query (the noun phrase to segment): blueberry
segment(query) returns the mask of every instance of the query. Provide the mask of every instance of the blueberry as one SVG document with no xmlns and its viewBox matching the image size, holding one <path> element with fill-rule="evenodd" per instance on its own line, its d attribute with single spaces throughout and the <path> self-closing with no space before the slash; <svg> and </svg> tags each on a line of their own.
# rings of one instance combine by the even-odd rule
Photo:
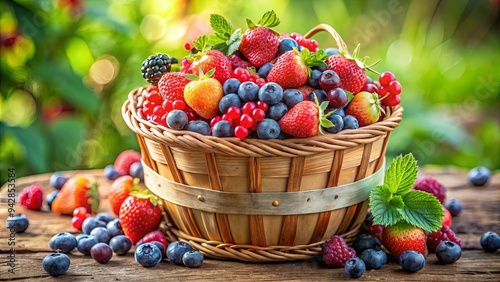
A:
<svg viewBox="0 0 500 282">
<path fill-rule="evenodd" d="M 241 105 L 241 101 L 240 96 L 237 95 L 239 94 L 231 93 L 222 97 L 222 98 L 219 102 L 219 111 L 224 114 L 225 114 L 229 108 L 229 107 L 234 106 L 240 108 L 242 104 Z"/>
<path fill-rule="evenodd" d="M 188 118 L 186 113 L 184 111 L 180 110 L 171 110 L 167 115 L 166 121 L 169 128 L 177 130 L 181 130 L 185 128 L 188 122 Z"/>
<path fill-rule="evenodd" d="M 51 207 L 53 202 L 58 194 L 59 194 L 60 190 L 56 190 L 50 193 L 46 196 L 46 202 L 49 209 L 50 211 L 51 209 Z"/>
<path fill-rule="evenodd" d="M 330 133 L 337 133 L 341 131 L 343 129 L 344 125 L 343 119 L 341 116 L 334 114 L 332 114 L 326 117 L 328 120 L 332 122 L 333 126 L 334 127 L 325 128 L 326 131 Z"/>
<path fill-rule="evenodd" d="M 162 260 L 162 256 L 161 251 L 156 245 L 150 243 L 146 243 L 137 247 L 135 251 L 134 256 L 135 260 L 140 264 L 145 267 L 152 267 L 157 265 Z"/>
<path fill-rule="evenodd" d="M 352 258 L 348 260 L 347 260 L 344 266 L 344 270 L 347 275 L 351 278 L 358 278 L 362 276 L 365 272 L 366 270 L 366 266 L 362 259 L 356 258 Z"/>
<path fill-rule="evenodd" d="M 111 237 L 105 227 L 95 227 L 90 233 L 91 236 L 95 236 L 93 237 L 99 242 L 106 243 L 106 245 L 109 241 Z"/>
<path fill-rule="evenodd" d="M 65 274 L 69 268 L 70 264 L 70 260 L 68 256 L 66 254 L 60 253 L 55 253 L 48 255 L 43 259 L 42 264 L 43 269 L 52 276 L 56 277 Z"/>
<path fill-rule="evenodd" d="M 327 109 L 325 109 L 325 113 L 327 113 L 331 111 L 334 111 L 334 114 L 341 116 L 343 119 L 345 116 L 345 112 L 343 108 L 337 109 L 331 107 L 327 107 Z"/>
<path fill-rule="evenodd" d="M 182 263 L 186 266 L 190 268 L 196 268 L 200 266 L 201 266 L 202 262 L 203 262 L 204 258 L 203 254 L 199 251 L 192 250 L 187 252 L 182 256 Z"/>
<path fill-rule="evenodd" d="M 100 220 L 106 223 L 106 224 L 115 219 L 113 217 L 111 214 L 105 212 L 101 212 L 96 214 L 96 219 Z"/>
<path fill-rule="evenodd" d="M 424 267 L 425 263 L 425 257 L 419 252 L 417 252 L 413 250 L 405 250 L 401 255 L 399 259 L 399 263 L 403 270 L 407 272 L 416 272 L 420 270 Z"/>
<path fill-rule="evenodd" d="M 359 128 L 359 124 L 357 119 L 353 116 L 351 115 L 347 115 L 343 117 L 344 125 L 344 129 L 355 129 Z"/>
<path fill-rule="evenodd" d="M 227 95 L 231 93 L 237 93 L 238 89 L 239 85 L 240 87 L 240 82 L 238 79 L 234 78 L 230 78 L 224 82 L 223 87 L 224 94 Z"/>
<path fill-rule="evenodd" d="M 29 225 L 29 221 L 26 216 L 21 214 L 17 214 L 12 217 L 9 216 L 6 221 L 6 228 L 11 229 L 11 233 L 13 229 L 16 233 L 22 233 L 27 229 Z"/>
<path fill-rule="evenodd" d="M 96 244 L 99 243 L 95 238 L 94 236 L 88 235 L 82 235 L 77 241 L 77 248 L 81 253 L 85 255 L 89 255 L 90 253 L 91 248 Z"/>
<path fill-rule="evenodd" d="M 82 233 L 80 234 L 78 234 L 75 238 L 77 241 L 77 245 L 78 243 L 78 241 L 83 238 L 86 238 L 90 235 Z"/>
<path fill-rule="evenodd" d="M 60 190 L 66 182 L 68 178 L 64 177 L 61 172 L 56 172 L 51 175 L 49 182 L 52 187 L 58 190 Z"/>
<path fill-rule="evenodd" d="M 152 241 L 148 243 L 155 245 L 161 252 L 162 258 L 162 260 L 164 256 L 165 257 L 166 252 L 165 247 L 161 242 L 157 241 Z"/>
<path fill-rule="evenodd" d="M 317 69 L 313 69 L 310 76 L 308 78 L 308 83 L 311 87 L 316 88 L 320 88 L 319 81 L 319 77 L 320 77 L 322 73 L 323 72 Z"/>
<path fill-rule="evenodd" d="M 71 233 L 67 232 L 62 232 L 55 235 L 51 238 L 49 242 L 49 247 L 50 245 L 51 249 L 55 251 L 58 250 L 63 253 L 68 253 L 72 251 L 77 245 L 77 241 L 76 239 Z"/>
<path fill-rule="evenodd" d="M 387 261 L 387 257 L 386 253 L 382 250 L 368 249 L 364 250 L 359 257 L 365 264 L 367 269 L 378 269 L 382 267 Z"/>
<path fill-rule="evenodd" d="M 285 38 L 281 40 L 280 40 L 278 48 L 278 56 L 279 56 L 288 51 L 290 51 L 294 49 L 292 48 L 297 48 L 298 50 L 299 46 L 298 44 L 294 39 L 290 38 Z"/>
<path fill-rule="evenodd" d="M 381 244 L 377 237 L 367 234 L 361 234 L 353 241 L 352 246 L 352 247 L 356 252 L 359 256 L 364 251 L 368 249 L 380 250 L 381 248 Z"/>
<path fill-rule="evenodd" d="M 274 105 L 280 102 L 283 97 L 283 91 L 282 87 L 278 84 L 274 82 L 270 82 L 266 83 L 260 88 L 258 92 L 258 99 L 266 103 L 270 106 Z"/>
<path fill-rule="evenodd" d="M 109 245 L 105 243 L 100 242 L 91 247 L 90 253 L 91 257 L 98 262 L 103 264 L 108 262 L 112 257 L 113 252 Z"/>
<path fill-rule="evenodd" d="M 269 107 L 266 113 L 266 118 L 268 118 L 278 121 L 286 114 L 288 110 L 287 106 L 283 103 L 280 102 L 275 105 Z"/>
<path fill-rule="evenodd" d="M 178 265 L 182 265 L 183 264 L 182 259 L 184 254 L 192 250 L 192 246 L 187 243 L 182 241 L 174 241 L 169 244 L 167 248 L 166 254 L 168 259 Z"/>
<path fill-rule="evenodd" d="M 437 257 L 440 262 L 448 264 L 457 261 L 461 256 L 462 250 L 460 246 L 454 242 L 450 241 L 443 241 L 436 247 L 435 252 Z"/>
<path fill-rule="evenodd" d="M 328 69 L 326 68 L 328 67 L 322 66 L 316 66 L 312 68 L 315 69 L 316 69 L 322 72 L 323 72 Z"/>
<path fill-rule="evenodd" d="M 109 243 L 110 248 L 118 255 L 124 255 L 128 253 L 132 246 L 132 242 L 127 236 L 123 235 L 118 235 L 113 237 L 112 237 Z"/>
<path fill-rule="evenodd" d="M 304 100 L 304 96 L 303 95 L 299 90 L 295 89 L 285 89 L 283 93 L 283 100 L 288 109 L 290 109 L 297 104 L 303 101 Z"/>
<path fill-rule="evenodd" d="M 257 128 L 257 134 L 260 140 L 261 139 L 275 139 L 279 137 L 281 131 L 278 122 L 272 119 L 264 118 L 259 124 Z"/>
<path fill-rule="evenodd" d="M 314 96 L 316 96 L 318 103 L 320 104 L 324 101 L 328 101 L 327 97 L 327 93 L 324 90 L 320 89 L 314 89 L 313 92 L 308 95 L 308 100 L 311 101 L 315 102 Z"/>
<path fill-rule="evenodd" d="M 225 120 L 221 120 L 214 125 L 212 131 L 212 135 L 218 137 L 229 137 L 233 136 L 233 128 L 231 124 L 227 121 Z"/>
<path fill-rule="evenodd" d="M 456 199 L 450 199 L 452 200 L 447 200 L 445 203 L 445 208 L 448 209 L 448 210 L 452 216 L 457 216 L 461 213 L 463 209 L 463 205 L 461 201 Z"/>
<path fill-rule="evenodd" d="M 191 120 L 193 121 L 189 121 L 188 126 L 187 124 L 186 130 L 199 133 L 203 135 L 210 135 L 210 126 L 206 121 L 200 120 Z M 231 94 L 229 95 L 233 95 L 237 96 L 236 94 Z M 226 97 L 228 96 L 223 96 Z"/>
<path fill-rule="evenodd" d="M 259 68 L 258 73 L 259 77 L 264 78 L 264 80 L 267 76 L 269 72 L 273 66 L 273 64 L 271 63 L 266 63 Z"/>
<path fill-rule="evenodd" d="M 111 180 L 111 181 L 116 179 L 117 177 L 118 179 L 119 174 L 116 170 L 114 166 L 115 165 L 109 164 L 111 165 L 107 165 L 104 169 L 103 174 L 106 179 Z"/>
<path fill-rule="evenodd" d="M 117 218 L 109 222 L 108 223 L 106 226 L 107 229 L 110 236 L 110 237 L 114 237 L 119 235 L 123 235 L 124 233 L 122 229 L 121 224 L 119 218 Z"/>
<path fill-rule="evenodd" d="M 133 177 L 133 178 L 137 178 L 141 181 L 145 180 L 144 179 L 144 174 L 142 164 L 141 162 L 134 162 L 130 167 L 129 171 L 129 175 Z"/>
<path fill-rule="evenodd" d="M 237 93 L 243 102 L 245 102 L 256 101 L 258 96 L 259 89 L 258 85 L 251 81 L 247 81 L 242 83 L 241 83 L 239 87 L 238 86 L 238 91 Z"/>
<path fill-rule="evenodd" d="M 88 217 L 83 221 L 82 225 L 82 229 L 83 233 L 88 234 L 95 228 L 98 227 L 104 227 L 106 226 L 106 222 L 96 219 L 98 218 L 92 217 Z"/>
<path fill-rule="evenodd" d="M 482 186 L 486 184 L 490 178 L 491 172 L 488 168 L 480 166 L 469 171 L 468 176 L 470 182 L 475 186 Z"/>
<path fill-rule="evenodd" d="M 500 247 L 500 237 L 497 233 L 489 231 L 482 235 L 481 240 L 480 238 L 480 243 L 485 252 L 492 253 L 496 252 Z"/>
<path fill-rule="evenodd" d="M 329 56 L 337 54 L 340 54 L 340 52 L 338 48 L 331 47 L 324 49 L 325 55 Z"/>
</svg>

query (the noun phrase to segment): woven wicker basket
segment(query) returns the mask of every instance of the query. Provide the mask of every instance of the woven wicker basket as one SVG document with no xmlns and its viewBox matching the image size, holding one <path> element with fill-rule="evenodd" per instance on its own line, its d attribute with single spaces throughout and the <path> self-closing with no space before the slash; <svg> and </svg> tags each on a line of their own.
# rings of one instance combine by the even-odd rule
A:
<svg viewBox="0 0 500 282">
<path fill-rule="evenodd" d="M 122 109 L 123 116 L 127 124 L 136 134 L 141 148 L 146 186 L 154 193 L 163 199 L 166 213 L 167 233 L 170 240 L 185 240 L 209 257 L 223 259 L 233 259 L 254 262 L 281 261 L 307 259 L 319 254 L 323 241 L 337 234 L 349 241 L 356 235 L 366 215 L 370 190 L 383 181 L 384 169 L 384 158 L 390 134 L 398 125 L 402 118 L 403 107 L 389 108 L 383 121 L 355 130 L 344 130 L 337 134 L 327 134 L 309 138 L 298 138 L 282 140 L 270 140 L 223 138 L 201 135 L 193 132 L 172 130 L 144 119 L 137 111 L 144 101 L 144 88 L 138 88 L 131 92 Z M 318 25 L 305 36 L 309 37 L 320 31 L 326 31 L 334 37 L 340 47 L 348 50 L 339 35 L 329 25 Z"/>
</svg>

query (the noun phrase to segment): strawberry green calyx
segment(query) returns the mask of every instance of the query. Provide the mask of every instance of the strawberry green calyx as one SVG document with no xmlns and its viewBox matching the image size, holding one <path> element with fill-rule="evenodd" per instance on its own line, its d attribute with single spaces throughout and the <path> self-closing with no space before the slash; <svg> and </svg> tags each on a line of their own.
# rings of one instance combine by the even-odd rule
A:
<svg viewBox="0 0 500 282">
<path fill-rule="evenodd" d="M 334 127 L 334 125 L 331 121 L 327 119 L 327 116 L 332 115 L 334 111 L 329 112 L 325 116 L 324 112 L 326 108 L 327 108 L 329 103 L 328 101 L 323 101 L 320 105 L 316 95 L 317 94 L 312 95 L 314 96 L 315 103 L 318 107 L 318 122 L 319 120 L 318 128 L 319 132 L 323 135 L 324 133 L 322 129 L 323 127 L 325 128 L 329 128 Z"/>
<path fill-rule="evenodd" d="M 324 50 L 320 50 L 316 52 L 311 52 L 306 48 L 299 52 L 297 48 L 293 47 L 294 51 L 299 55 L 306 66 L 308 70 L 308 75 L 310 76 L 312 71 L 310 67 L 317 66 L 321 66 L 325 67 L 329 66 L 324 62 L 327 57 L 324 52 Z"/>
<path fill-rule="evenodd" d="M 98 182 L 94 182 L 89 186 L 89 190 L 87 191 L 85 195 L 88 197 L 89 197 L 88 202 L 90 204 L 92 211 L 92 212 L 96 212 L 98 210 L 100 203 L 100 197 L 98 189 L 99 185 L 99 183 Z"/>
<path fill-rule="evenodd" d="M 131 192 L 129 195 L 133 196 L 139 199 L 149 199 L 149 200 L 153 206 L 157 206 L 162 204 L 161 203 L 158 198 L 158 197 L 151 193 L 149 190 L 145 189 L 139 189 L 141 190 L 136 190 Z"/>
<path fill-rule="evenodd" d="M 418 169 L 416 160 L 411 153 L 404 156 L 398 156 L 387 170 L 383 184 L 373 189 L 370 194 L 370 206 L 373 217 L 373 224 L 377 224 L 385 226 L 392 226 L 397 224 L 403 222 L 430 232 L 437 231 L 441 226 L 444 213 L 442 207 L 437 198 L 430 194 L 425 192 L 412 189 L 416 178 Z"/>
<path fill-rule="evenodd" d="M 211 77 L 215 73 L 216 69 L 217 68 L 212 68 L 209 72 L 205 73 L 204 72 L 202 68 L 200 66 L 199 71 L 199 75 L 191 74 L 185 74 L 185 77 L 192 81 L 202 80 Z"/>
<path fill-rule="evenodd" d="M 358 44 L 352 54 L 352 55 L 347 52 L 346 50 L 342 49 L 339 50 L 340 54 L 347 58 L 347 59 L 355 61 L 358 67 L 362 69 L 366 69 L 379 75 L 380 75 L 380 73 L 372 68 L 374 66 L 380 62 L 382 60 L 378 60 L 374 63 L 370 65 L 368 65 L 364 62 L 370 57 L 366 56 L 361 59 L 359 59 L 360 44 Z"/>
<path fill-rule="evenodd" d="M 247 18 L 246 20 L 248 28 L 251 29 L 259 26 L 271 28 L 271 27 L 275 27 L 279 25 L 280 21 L 273 10 L 266 12 L 259 21 L 257 25 L 253 23 L 250 19 Z"/>
</svg>

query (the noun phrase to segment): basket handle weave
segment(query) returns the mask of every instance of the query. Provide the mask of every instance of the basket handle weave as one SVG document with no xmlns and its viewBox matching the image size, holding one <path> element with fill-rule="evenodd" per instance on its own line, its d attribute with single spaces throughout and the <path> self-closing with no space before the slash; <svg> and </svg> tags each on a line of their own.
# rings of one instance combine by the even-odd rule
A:
<svg viewBox="0 0 500 282">
<path fill-rule="evenodd" d="M 347 55 L 348 53 L 348 49 L 346 43 L 345 43 L 340 35 L 334 28 L 327 24 L 319 24 L 313 28 L 303 36 L 306 38 L 310 38 L 319 32 L 324 31 L 329 33 L 335 40 L 339 48 L 339 50 L 343 50 Z"/>
</svg>

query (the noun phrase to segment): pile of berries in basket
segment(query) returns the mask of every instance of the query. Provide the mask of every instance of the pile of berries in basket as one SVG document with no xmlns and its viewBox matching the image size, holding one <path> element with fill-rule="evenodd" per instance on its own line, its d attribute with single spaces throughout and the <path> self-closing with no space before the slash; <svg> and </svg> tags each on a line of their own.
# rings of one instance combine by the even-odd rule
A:
<svg viewBox="0 0 500 282">
<path fill-rule="evenodd" d="M 392 72 L 378 73 L 365 64 L 364 60 L 358 59 L 359 44 L 351 55 L 342 48 L 332 48 L 320 49 L 316 41 L 295 33 L 279 34 L 272 29 L 280 23 L 273 11 L 266 12 L 257 24 L 247 19 L 248 28 L 243 34 L 241 29 L 236 29 L 220 15 L 210 15 L 210 22 L 214 33 L 200 36 L 192 43 L 186 43 L 184 47 L 192 52 L 179 61 L 164 54 L 150 55 L 142 64 L 142 75 L 151 84 L 144 93 L 145 100 L 138 112 L 140 117 L 175 130 L 187 130 L 219 137 L 228 137 L 270 139 L 281 139 L 293 137 L 310 137 L 327 133 L 336 133 L 346 129 L 355 129 L 375 123 L 383 118 L 386 106 L 397 106 L 400 102 L 401 86 Z M 374 81 L 366 74 L 367 69 L 379 75 Z"/>
</svg>

